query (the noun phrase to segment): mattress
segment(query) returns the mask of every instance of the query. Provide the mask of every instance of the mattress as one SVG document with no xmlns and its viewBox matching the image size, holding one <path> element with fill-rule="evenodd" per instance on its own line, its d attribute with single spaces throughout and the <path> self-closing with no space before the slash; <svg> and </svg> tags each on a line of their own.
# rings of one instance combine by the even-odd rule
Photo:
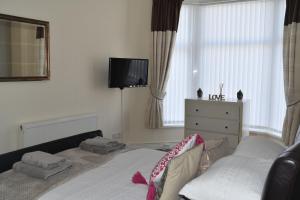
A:
<svg viewBox="0 0 300 200">
<path fill-rule="evenodd" d="M 40 197 L 39 200 L 101 200 L 99 199 L 108 200 L 139 200 L 146 199 L 147 190 L 147 186 L 143 185 L 136 185 L 131 182 L 131 177 L 136 171 L 140 171 L 148 179 L 153 168 L 158 161 L 165 153 L 160 151 L 147 149 L 139 149 L 120 154 L 115 157 L 110 161 L 105 164 L 100 166 L 81 175 L 48 192 Z"/>
</svg>

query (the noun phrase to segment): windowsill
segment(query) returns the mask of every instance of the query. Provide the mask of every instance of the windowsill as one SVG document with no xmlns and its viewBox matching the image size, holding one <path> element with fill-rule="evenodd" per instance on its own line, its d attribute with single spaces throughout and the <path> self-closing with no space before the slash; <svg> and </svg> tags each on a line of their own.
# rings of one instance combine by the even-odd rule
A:
<svg viewBox="0 0 300 200">
<path fill-rule="evenodd" d="M 281 141 L 282 140 L 281 136 L 277 133 L 268 132 L 259 130 L 250 130 L 249 133 L 249 135 L 256 136 L 256 135 L 260 135 L 270 137 L 277 140 Z"/>
<path fill-rule="evenodd" d="M 161 128 L 165 129 L 169 129 L 180 128 L 184 128 L 184 125 L 175 125 L 167 124 L 169 125 L 165 125 Z"/>
<path fill-rule="evenodd" d="M 170 123 L 162 123 L 164 124 L 162 128 L 168 128 L 166 129 L 171 128 L 184 128 L 184 122 L 179 122 L 175 123 L 177 122 L 173 123 L 172 122 Z"/>
<path fill-rule="evenodd" d="M 262 135 L 268 135 L 278 139 L 281 139 L 282 134 L 283 133 L 272 129 L 271 129 L 263 127 L 258 128 L 254 127 L 248 127 L 248 129 L 249 133 L 253 134 Z"/>
</svg>

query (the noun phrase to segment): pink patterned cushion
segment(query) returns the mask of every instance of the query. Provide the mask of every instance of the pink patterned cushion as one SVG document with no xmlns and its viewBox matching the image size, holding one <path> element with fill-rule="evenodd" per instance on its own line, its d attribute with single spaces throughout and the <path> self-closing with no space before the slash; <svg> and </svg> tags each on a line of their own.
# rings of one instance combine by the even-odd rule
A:
<svg viewBox="0 0 300 200">
<path fill-rule="evenodd" d="M 167 167 L 169 162 L 173 159 L 181 155 L 185 152 L 195 147 L 196 146 L 204 143 L 204 141 L 200 135 L 199 134 L 195 134 L 189 136 L 184 139 L 173 148 L 172 150 L 165 154 L 165 155 L 157 164 L 152 171 L 150 178 L 149 188 L 148 191 L 147 200 L 154 200 L 160 198 L 156 195 L 158 190 L 162 185 L 163 185 L 162 180 L 163 175 Z"/>
</svg>

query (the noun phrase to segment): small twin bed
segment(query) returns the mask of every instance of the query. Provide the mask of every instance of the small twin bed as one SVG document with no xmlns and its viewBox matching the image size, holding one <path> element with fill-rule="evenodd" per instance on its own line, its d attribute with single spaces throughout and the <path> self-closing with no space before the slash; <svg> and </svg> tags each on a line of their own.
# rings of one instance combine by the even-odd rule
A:
<svg viewBox="0 0 300 200">
<path fill-rule="evenodd" d="M 138 170 L 147 180 L 157 162 L 167 153 L 162 151 L 147 149 L 132 149 L 128 147 L 122 150 L 104 155 L 97 154 L 79 149 L 78 147 L 81 142 L 87 139 L 97 136 L 102 136 L 101 131 L 94 131 L 50 142 L 9 153 L 0 156 L 0 178 L 0 200 L 28 200 L 32 199 L 45 200 L 97 200 L 101 199 L 106 200 L 142 200 L 147 198 L 148 187 L 144 185 L 132 183 L 132 177 Z M 224 158 L 218 161 L 204 174 L 196 178 L 187 184 L 180 192 L 181 198 L 195 200 L 231 200 L 235 199 L 242 200 L 280 200 L 294 200 L 299 199 L 299 192 L 295 189 L 299 184 L 300 168 L 299 164 L 300 160 L 300 145 L 295 145 L 292 149 L 286 150 L 280 146 L 264 139 L 256 138 L 254 139 L 250 138 L 241 144 L 233 155 Z M 18 173 L 14 173 L 11 168 L 14 163 L 20 161 L 23 154 L 37 150 L 60 155 L 72 161 L 73 165 L 69 170 L 45 180 L 32 178 Z M 294 173 L 294 177 L 290 179 L 286 178 L 284 182 L 276 185 L 276 180 L 282 178 L 282 170 L 278 175 L 278 166 L 281 170 L 288 166 L 289 173 Z M 275 198 L 270 196 L 270 192 L 275 190 L 288 195 Z M 292 161 L 287 165 L 282 165 L 282 162 L 286 163 L 288 161 Z M 289 169 L 294 164 L 297 168 Z M 276 157 L 283 152 L 285 152 L 278 158 Z M 198 191 L 196 195 L 192 193 Z"/>
</svg>

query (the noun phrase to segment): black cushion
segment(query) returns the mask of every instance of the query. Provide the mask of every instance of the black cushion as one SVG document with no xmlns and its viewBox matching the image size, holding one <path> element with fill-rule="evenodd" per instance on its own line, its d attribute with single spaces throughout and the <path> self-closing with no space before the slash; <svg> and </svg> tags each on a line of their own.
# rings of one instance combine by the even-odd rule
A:
<svg viewBox="0 0 300 200">
<path fill-rule="evenodd" d="M 292 146 L 283 152 L 275 161 L 272 166 L 270 170 L 265 184 L 263 193 L 262 200 L 300 200 L 300 143 L 299 143 Z"/>
</svg>

